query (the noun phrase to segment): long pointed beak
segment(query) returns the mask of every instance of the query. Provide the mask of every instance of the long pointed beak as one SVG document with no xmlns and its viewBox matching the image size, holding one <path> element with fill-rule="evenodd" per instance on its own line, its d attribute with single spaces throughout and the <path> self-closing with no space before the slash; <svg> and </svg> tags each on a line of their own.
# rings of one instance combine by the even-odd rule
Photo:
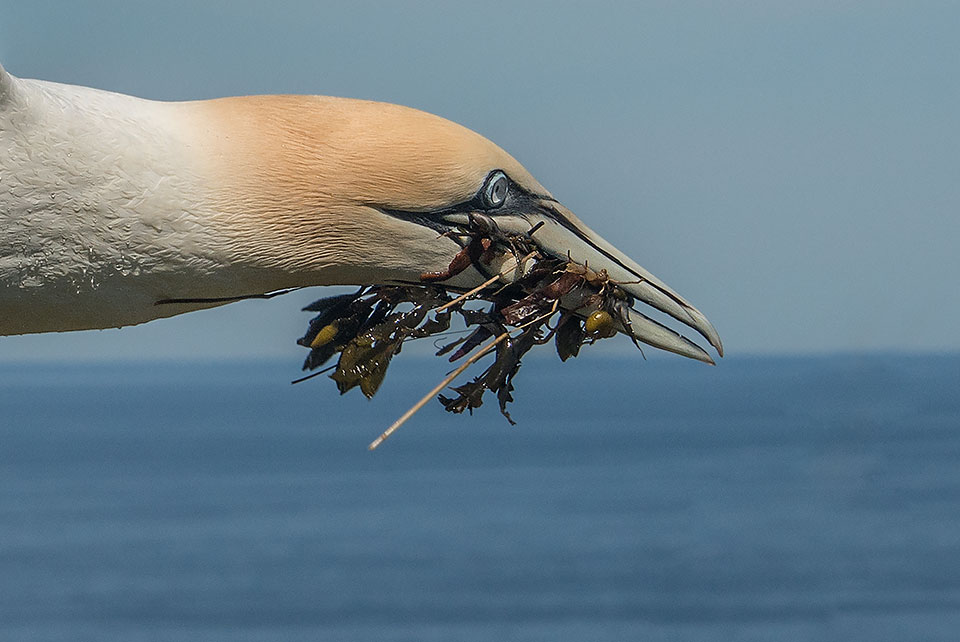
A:
<svg viewBox="0 0 960 642">
<path fill-rule="evenodd" d="M 596 271 L 606 270 L 608 277 L 633 298 L 650 306 L 698 332 L 723 356 L 723 346 L 717 331 L 702 313 L 659 279 L 625 255 L 581 222 L 572 212 L 555 201 L 542 200 L 536 212 L 525 212 L 521 215 L 508 214 L 494 217 L 500 230 L 517 234 L 526 234 L 536 227 L 530 237 L 542 252 L 559 259 L 571 259 Z M 648 345 L 712 364 L 713 360 L 706 351 L 689 339 L 631 307 L 628 312 L 629 323 L 623 324 L 621 331 Z"/>
</svg>

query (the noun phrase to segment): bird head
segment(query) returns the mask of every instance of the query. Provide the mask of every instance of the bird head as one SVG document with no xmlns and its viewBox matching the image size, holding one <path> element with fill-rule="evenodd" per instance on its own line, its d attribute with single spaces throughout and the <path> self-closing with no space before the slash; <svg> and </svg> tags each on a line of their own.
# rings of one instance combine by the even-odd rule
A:
<svg viewBox="0 0 960 642">
<path fill-rule="evenodd" d="M 241 230 L 231 248 L 233 262 L 265 267 L 290 279 L 281 285 L 419 283 L 425 273 L 439 274 L 443 285 L 466 290 L 490 278 L 491 268 L 476 260 L 458 273 L 450 273 L 451 262 L 467 241 L 464 231 L 478 220 L 501 235 L 525 235 L 542 255 L 575 262 L 605 273 L 635 304 L 619 329 L 638 341 L 712 364 L 708 353 L 688 339 L 648 316 L 651 307 L 700 333 L 722 356 L 721 338 L 706 317 L 672 289 L 590 229 L 546 190 L 519 162 L 486 138 L 460 125 L 422 111 L 384 103 L 324 97 L 264 96 L 198 102 L 206 161 L 217 175 L 214 202 L 225 227 Z"/>
</svg>

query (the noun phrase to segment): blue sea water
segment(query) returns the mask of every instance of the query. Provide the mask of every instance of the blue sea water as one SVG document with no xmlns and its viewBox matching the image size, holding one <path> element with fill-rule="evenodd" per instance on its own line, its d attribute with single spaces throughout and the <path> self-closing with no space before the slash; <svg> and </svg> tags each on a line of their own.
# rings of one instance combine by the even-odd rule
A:
<svg viewBox="0 0 960 642">
<path fill-rule="evenodd" d="M 443 375 L 436 363 L 403 354 L 373 403 L 352 392 L 341 399 L 326 378 L 289 386 L 295 363 L 0 365 L 0 641 L 278 640 L 441 641 L 802 640 L 960 640 L 960 356 L 861 356 L 726 359 L 716 369 L 679 359 L 633 360 L 583 357 L 571 363 L 531 360 L 519 374 L 511 428 L 490 401 L 472 417 L 447 415 L 433 402 L 374 454 L 364 446 Z"/>
</svg>

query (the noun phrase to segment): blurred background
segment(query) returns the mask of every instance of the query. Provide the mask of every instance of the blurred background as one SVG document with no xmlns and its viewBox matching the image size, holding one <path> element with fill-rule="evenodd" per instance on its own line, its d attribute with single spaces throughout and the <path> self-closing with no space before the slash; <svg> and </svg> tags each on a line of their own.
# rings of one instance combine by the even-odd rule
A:
<svg viewBox="0 0 960 642">
<path fill-rule="evenodd" d="M 505 148 L 587 223 L 689 299 L 714 322 L 731 354 L 935 350 L 960 349 L 954 322 L 960 311 L 954 280 L 960 272 L 960 180 L 960 70 L 955 32 L 960 7 L 951 2 L 694 2 L 578 3 L 530 2 L 281 2 L 39 2 L 0 3 L 0 61 L 14 75 L 92 86 L 154 99 L 177 100 L 260 93 L 320 93 L 395 102 L 430 111 L 475 129 Z M 278 356 L 299 354 L 292 341 L 305 323 L 298 306 L 318 296 L 314 291 L 121 330 L 1 340 L 0 360 L 61 358 Z"/>
<path fill-rule="evenodd" d="M 377 453 L 366 453 L 365 444 L 442 377 L 448 366 L 424 349 L 405 350 L 371 403 L 355 392 L 341 398 L 326 377 L 290 387 L 305 351 L 294 344 L 310 317 L 299 308 L 331 291 L 321 289 L 237 304 L 120 330 L 0 338 L 0 640 L 552 640 L 955 640 L 960 626 L 960 340 L 956 334 L 960 177 L 960 4 L 948 2 L 213 2 L 0 2 L 0 62 L 14 75 L 91 86 L 166 101 L 261 93 L 323 93 L 402 103 L 461 122 L 503 146 L 588 224 L 687 297 L 716 324 L 729 354 L 716 368 L 648 350 L 645 362 L 626 339 L 603 342 L 562 366 L 544 348 L 519 373 L 511 428 L 489 400 L 473 417 L 453 417 L 431 402 Z"/>
</svg>

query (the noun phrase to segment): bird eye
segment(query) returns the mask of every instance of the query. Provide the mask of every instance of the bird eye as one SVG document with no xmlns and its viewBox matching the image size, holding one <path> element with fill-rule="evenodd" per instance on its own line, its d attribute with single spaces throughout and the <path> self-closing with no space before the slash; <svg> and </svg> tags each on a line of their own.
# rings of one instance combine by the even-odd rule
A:
<svg viewBox="0 0 960 642">
<path fill-rule="evenodd" d="M 505 174 L 501 170 L 491 174 L 486 183 L 483 189 L 483 200 L 485 205 L 490 208 L 499 207 L 505 201 L 507 194 L 509 182 Z"/>
</svg>

